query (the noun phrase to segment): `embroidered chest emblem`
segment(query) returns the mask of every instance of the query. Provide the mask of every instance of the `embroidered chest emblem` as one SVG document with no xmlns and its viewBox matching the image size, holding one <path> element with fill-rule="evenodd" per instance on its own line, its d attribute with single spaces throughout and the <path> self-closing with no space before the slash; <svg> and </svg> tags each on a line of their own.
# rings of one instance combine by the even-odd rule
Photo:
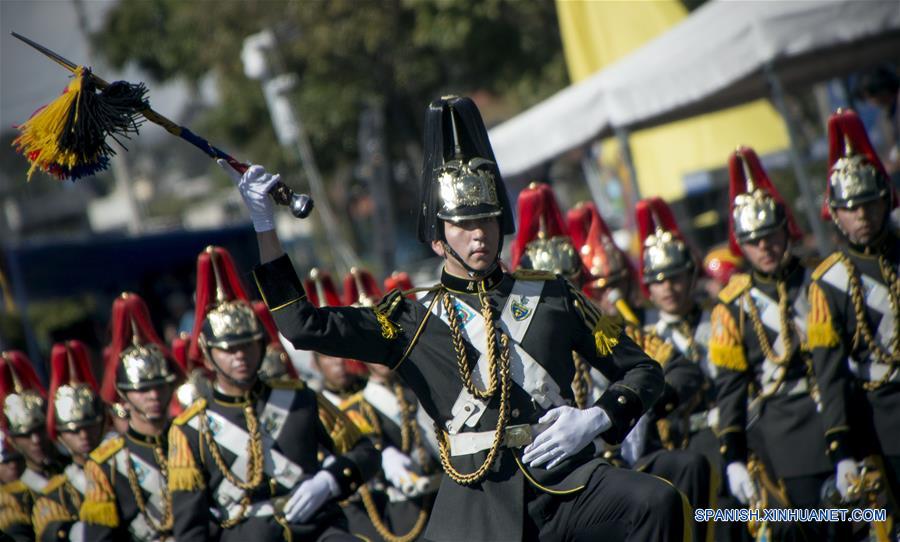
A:
<svg viewBox="0 0 900 542">
<path fill-rule="evenodd" d="M 262 421 L 262 428 L 264 432 L 270 436 L 274 436 L 274 434 L 278 428 L 278 421 L 275 415 L 267 415 Z"/>
<path fill-rule="evenodd" d="M 218 434 L 222 427 L 220 423 L 216 419 L 211 416 L 207 416 L 208 426 L 211 433 L 214 438 Z"/>
<path fill-rule="evenodd" d="M 461 303 L 455 300 L 454 305 L 457 314 L 457 318 L 461 325 L 465 325 L 472 319 L 475 317 L 475 313 L 471 310 L 466 307 Z"/>
<path fill-rule="evenodd" d="M 522 321 L 528 317 L 531 313 L 532 309 L 527 306 L 528 300 L 525 296 L 521 296 L 519 300 L 514 300 L 511 306 L 511 311 L 513 318 L 517 321 Z"/>
<path fill-rule="evenodd" d="M 133 470 L 134 470 L 137 479 L 139 483 L 143 483 L 147 473 L 146 469 L 140 464 L 134 461 L 131 461 Z"/>
</svg>

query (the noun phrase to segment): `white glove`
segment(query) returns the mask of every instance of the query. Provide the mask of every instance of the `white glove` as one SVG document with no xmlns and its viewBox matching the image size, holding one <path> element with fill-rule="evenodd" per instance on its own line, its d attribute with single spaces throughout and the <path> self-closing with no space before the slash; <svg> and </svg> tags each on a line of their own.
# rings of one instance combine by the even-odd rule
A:
<svg viewBox="0 0 900 542">
<path fill-rule="evenodd" d="M 594 407 L 584 410 L 566 406 L 560 406 L 549 411 L 540 419 L 539 424 L 553 424 L 539 435 L 530 445 L 525 448 L 522 459 L 532 467 L 536 467 L 548 462 L 546 468 L 551 469 L 562 461 L 578 452 L 586 446 L 600 433 L 613 425 L 606 412 L 601 407 Z"/>
<path fill-rule="evenodd" d="M 320 470 L 311 478 L 306 480 L 298 486 L 288 500 L 284 508 L 284 518 L 291 523 L 306 523 L 326 501 L 337 496 L 340 491 L 338 484 L 331 473 L 326 470 Z"/>
<path fill-rule="evenodd" d="M 743 462 L 733 462 L 727 465 L 726 470 L 730 492 L 741 504 L 745 505 L 749 504 L 751 500 L 756 500 L 756 491 L 746 466 Z"/>
<path fill-rule="evenodd" d="M 411 458 L 391 445 L 382 450 L 382 460 L 381 462 L 385 477 L 390 484 L 396 488 L 402 488 L 409 485 L 412 478 L 409 468 L 412 464 Z"/>
<path fill-rule="evenodd" d="M 849 487 L 859 478 L 859 467 L 857 463 L 854 459 L 847 458 L 839 461 L 836 467 L 836 478 L 835 480 L 836 486 L 843 500 L 847 500 Z"/>
<path fill-rule="evenodd" d="M 269 174 L 263 166 L 252 165 L 241 175 L 236 171 L 224 159 L 218 159 L 217 162 L 235 183 L 243 199 L 248 210 L 256 232 L 262 232 L 274 230 L 274 203 L 268 194 L 273 185 L 280 180 L 280 174 Z"/>
</svg>

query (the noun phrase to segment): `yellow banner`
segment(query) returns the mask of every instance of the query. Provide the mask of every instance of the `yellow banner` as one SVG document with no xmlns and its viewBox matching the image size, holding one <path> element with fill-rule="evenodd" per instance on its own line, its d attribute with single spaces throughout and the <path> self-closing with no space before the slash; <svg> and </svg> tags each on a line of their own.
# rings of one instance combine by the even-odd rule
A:
<svg viewBox="0 0 900 542">
<path fill-rule="evenodd" d="M 724 166 L 731 151 L 739 144 L 751 145 L 762 155 L 787 148 L 789 144 L 787 130 L 780 116 L 767 100 L 759 100 L 741 106 L 633 133 L 630 140 L 638 187 L 642 196 L 659 196 L 671 201 L 684 197 L 685 189 L 683 179 L 686 174 Z M 644 1 L 611 1 L 557 0 L 557 10 L 566 60 L 572 83 L 578 82 L 604 68 L 665 31 L 686 17 L 688 12 L 681 2 L 664 0 Z M 615 140 L 604 141 L 604 146 L 615 145 Z"/>
</svg>

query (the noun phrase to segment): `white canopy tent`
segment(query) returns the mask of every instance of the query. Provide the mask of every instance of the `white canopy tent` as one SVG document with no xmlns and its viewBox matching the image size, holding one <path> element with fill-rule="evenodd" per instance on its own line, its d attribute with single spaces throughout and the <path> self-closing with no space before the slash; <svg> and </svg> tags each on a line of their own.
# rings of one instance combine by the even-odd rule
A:
<svg viewBox="0 0 900 542">
<path fill-rule="evenodd" d="M 677 26 L 596 75 L 566 89 L 490 131 L 490 137 L 501 172 L 508 177 L 523 174 L 549 160 L 618 128 L 634 130 L 710 112 L 771 95 L 782 84 L 788 87 L 801 86 L 860 69 L 882 61 L 900 59 L 900 3 L 896 0 L 843 0 L 737 1 L 715 0 L 703 6 Z"/>
</svg>

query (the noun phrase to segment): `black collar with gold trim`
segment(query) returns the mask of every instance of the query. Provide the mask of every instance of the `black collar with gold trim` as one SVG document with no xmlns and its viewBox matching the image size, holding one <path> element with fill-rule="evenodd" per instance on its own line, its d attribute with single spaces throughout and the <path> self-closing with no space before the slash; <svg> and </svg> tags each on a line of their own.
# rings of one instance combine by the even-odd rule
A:
<svg viewBox="0 0 900 542">
<path fill-rule="evenodd" d="M 129 439 L 140 445 L 146 446 L 151 448 L 156 447 L 166 448 L 166 431 L 157 436 L 153 435 L 147 435 L 140 433 L 130 426 L 129 425 L 126 435 Z"/>
<path fill-rule="evenodd" d="M 441 279 L 441 284 L 446 288 L 452 291 L 471 294 L 477 294 L 479 283 L 481 283 L 487 292 L 497 287 L 503 280 L 505 275 L 500 265 L 495 265 L 494 269 L 483 279 L 469 279 L 449 274 L 445 269 L 442 270 Z"/>
<path fill-rule="evenodd" d="M 212 394 L 215 401 L 226 406 L 243 406 L 249 402 L 253 402 L 256 398 L 261 396 L 266 385 L 258 378 L 253 387 L 248 391 L 238 396 L 228 395 L 222 392 L 215 386 L 213 386 Z"/>
</svg>

